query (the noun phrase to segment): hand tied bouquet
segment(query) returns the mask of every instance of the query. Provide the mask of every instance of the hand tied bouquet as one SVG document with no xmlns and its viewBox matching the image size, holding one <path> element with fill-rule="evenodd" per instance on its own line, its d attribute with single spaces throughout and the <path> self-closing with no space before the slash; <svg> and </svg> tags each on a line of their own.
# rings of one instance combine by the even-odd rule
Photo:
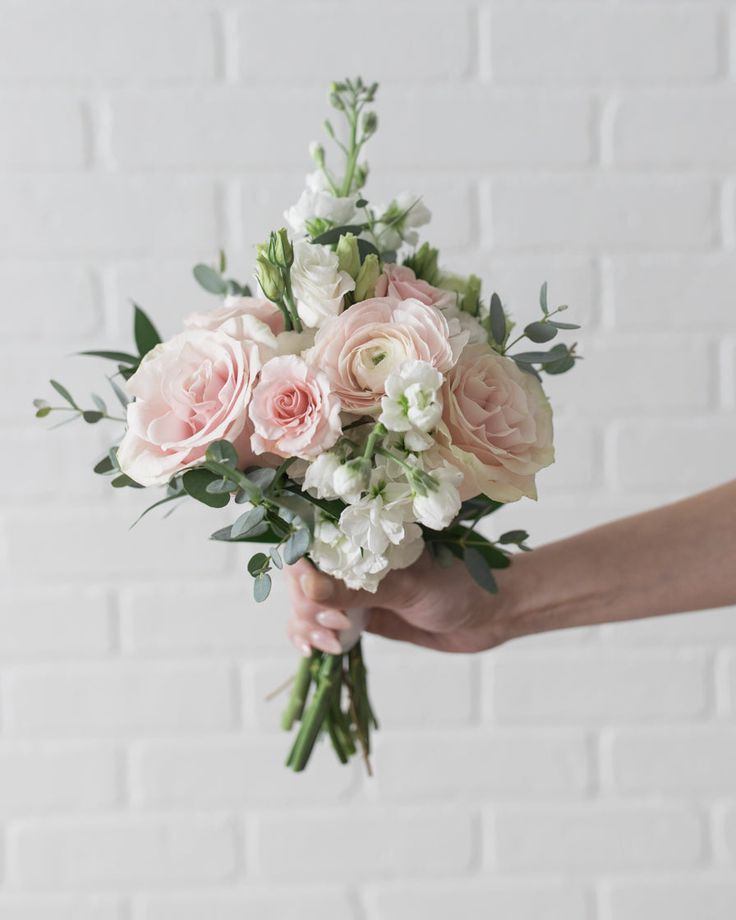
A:
<svg viewBox="0 0 736 920">
<path fill-rule="evenodd" d="M 364 194 L 369 169 L 360 155 L 378 126 L 372 104 L 378 87 L 356 79 L 332 84 L 329 100 L 344 123 L 339 131 L 327 120 L 326 131 L 345 159 L 341 173 L 332 170 L 320 143 L 310 150 L 316 166 L 296 204 L 285 212 L 286 225 L 256 249 L 257 292 L 229 277 L 223 253 L 216 267 L 200 264 L 193 269 L 198 283 L 221 300 L 211 312 L 188 315 L 179 334 L 164 342 L 143 310 L 134 306 L 135 354 L 122 351 L 83 352 L 110 360 L 118 369 L 108 380 L 125 414 L 113 417 L 99 395 L 84 409 L 61 383 L 50 381 L 64 405 L 34 400 L 38 418 L 60 411 L 94 425 L 104 419 L 123 423 L 122 435 L 93 469 L 117 488 L 163 487 L 166 493 L 145 511 L 189 498 L 215 508 L 239 504 L 233 524 L 212 534 L 213 540 L 269 546 L 251 555 L 247 564 L 257 602 L 269 596 L 272 571 L 306 556 L 314 566 L 354 588 L 373 593 L 386 573 L 409 566 L 425 551 L 446 567 L 462 560 L 474 578 L 490 592 L 497 590 L 492 571 L 510 565 L 512 547 L 527 550 L 525 531 L 509 531 L 493 542 L 477 532 L 478 522 L 504 504 L 536 495 L 535 474 L 553 462 L 552 411 L 541 384 L 541 374 L 560 374 L 575 366 L 575 348 L 558 343 L 547 350 L 512 351 L 523 338 L 542 345 L 576 325 L 561 322 L 542 284 L 539 317 L 518 331 L 495 292 L 485 304 L 478 276 L 460 277 L 440 269 L 437 249 L 418 241 L 418 231 L 431 217 L 421 199 L 405 192 L 385 205 L 373 205 Z M 313 651 L 298 668 L 283 719 L 286 730 L 298 726 L 287 764 L 298 772 L 305 767 L 318 737 L 326 733 L 342 763 L 360 750 L 368 763 L 374 726 L 360 639 L 363 610 L 349 612 L 356 627 L 345 636 L 341 655 Z"/>
</svg>

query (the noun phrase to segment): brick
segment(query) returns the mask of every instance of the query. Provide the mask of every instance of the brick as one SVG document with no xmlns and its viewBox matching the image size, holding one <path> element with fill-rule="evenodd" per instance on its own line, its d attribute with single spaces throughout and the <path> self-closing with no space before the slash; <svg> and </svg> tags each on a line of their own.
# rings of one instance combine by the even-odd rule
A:
<svg viewBox="0 0 736 920">
<path fill-rule="evenodd" d="M 498 653 L 493 660 L 488 658 L 486 695 L 490 711 L 501 721 L 588 723 L 613 720 L 637 722 L 659 720 L 680 720 L 701 716 L 707 704 L 707 673 L 703 657 L 694 653 L 672 651 L 668 653 L 634 650 L 597 650 L 589 648 L 579 652 L 560 650 Z"/>
<path fill-rule="evenodd" d="M 733 608 L 721 608 L 714 610 L 675 615 L 607 625 L 601 628 L 600 634 L 602 639 L 613 644 L 640 646 L 652 645 L 709 646 L 722 647 L 725 643 L 736 644 L 736 616 Z"/>
<path fill-rule="evenodd" d="M 202 179 L 161 177 L 154 179 L 91 174 L 86 176 L 41 176 L 0 181 L 0 198 L 4 201 L 0 216 L 0 249 L 14 256 L 122 255 L 137 257 L 207 253 L 217 247 L 219 236 L 215 210 L 215 197 L 212 183 Z"/>
<path fill-rule="evenodd" d="M 216 73 L 215 22 L 205 8 L 187 8 L 175 2 L 160 3 L 153 9 L 142 3 L 121 4 L 107 0 L 92 5 L 84 2 L 67 3 L 63 7 L 49 1 L 12 4 L 4 11 L 2 33 L 0 37 L 0 82 L 15 84 L 97 83 L 108 84 L 167 84 L 211 80 Z"/>
<path fill-rule="evenodd" d="M 331 881 L 337 878 L 346 883 L 356 880 L 421 876 L 450 877 L 466 873 L 470 867 L 473 851 L 473 822 L 468 814 L 433 807 L 431 811 L 373 809 L 369 811 L 354 809 L 349 812 L 324 810 L 309 813 L 293 811 L 287 816 L 273 814 L 261 816 L 257 821 L 258 845 L 261 872 L 267 877 L 292 880 Z M 314 847 L 314 840 L 319 840 L 320 846 Z"/>
<path fill-rule="evenodd" d="M 240 572 L 233 580 L 217 580 L 194 585 L 149 586 L 124 590 L 121 600 L 122 626 L 125 647 L 135 653 L 218 655 L 237 653 L 249 657 L 257 657 L 264 652 L 287 651 L 284 613 L 289 604 L 285 577 L 276 576 L 271 595 L 265 603 L 256 605 L 252 599 L 251 584 Z"/>
<path fill-rule="evenodd" d="M 230 673 L 225 666 L 193 664 L 116 663 L 99 664 L 25 667 L 6 674 L 4 701 L 7 729 L 13 735 L 39 735 L 43 737 L 85 735 L 101 737 L 128 734 L 145 735 L 169 731 L 208 732 L 227 730 L 233 721 Z"/>
<path fill-rule="evenodd" d="M 368 920 L 404 920 L 408 917 L 421 917 L 425 920 L 444 920 L 449 916 L 472 917 L 501 917 L 516 920 L 586 920 L 589 916 L 584 893 L 574 884 L 562 885 L 548 882 L 522 883 L 499 880 L 488 881 L 472 880 L 442 883 L 426 880 L 418 884 L 399 882 L 392 885 L 378 886 L 368 894 Z"/>
<path fill-rule="evenodd" d="M 661 330 L 664 308 L 668 328 L 677 330 L 728 331 L 732 328 L 727 319 L 729 307 L 728 293 L 736 284 L 736 265 L 730 255 L 714 253 L 706 255 L 642 255 L 614 258 L 612 265 L 612 282 L 615 325 L 620 328 Z"/>
<path fill-rule="evenodd" d="M 122 886 L 183 884 L 193 886 L 222 882 L 230 878 L 237 866 L 238 858 L 234 827 L 229 821 L 218 818 L 193 817 L 189 818 L 152 819 L 116 817 L 88 821 L 30 822 L 19 827 L 13 832 L 10 844 L 12 865 L 11 873 L 15 883 L 40 889 L 118 888 Z"/>
<path fill-rule="evenodd" d="M 544 501 L 550 494 L 565 493 L 572 493 L 576 494 L 595 484 L 600 475 L 600 453 L 595 432 L 581 418 L 573 419 L 555 416 L 554 424 L 555 463 L 540 474 L 537 480 L 540 495 Z"/>
<path fill-rule="evenodd" d="M 608 7 L 581 2 L 566 2 L 542 5 L 528 2 L 501 6 L 493 10 L 491 26 L 491 66 L 494 79 L 502 84 L 585 85 L 620 83 L 667 85 L 711 79 L 720 72 L 720 40 L 721 24 L 716 10 L 704 6 L 661 4 L 630 4 Z"/>
<path fill-rule="evenodd" d="M 240 76 L 249 83 L 303 84 L 314 81 L 321 89 L 334 80 L 337 73 L 370 74 L 376 71 L 376 52 L 380 52 L 380 77 L 382 84 L 396 80 L 403 86 L 409 81 L 422 83 L 461 78 L 466 74 L 470 49 L 470 17 L 461 10 L 440 6 L 433 8 L 418 4 L 384 5 L 383 14 L 360 17 L 360 42 L 352 40 L 351 32 L 355 24 L 349 16 L 344 16 L 345 6 L 334 0 L 330 2 L 285 3 L 278 7 L 252 6 L 243 8 L 239 22 Z M 303 41 L 319 22 L 319 43 L 334 50 L 328 55 L 316 53 L 312 43 Z M 405 64 L 408 35 L 413 48 L 422 49 L 422 54 L 412 55 L 414 62 L 408 73 Z M 270 36 L 279 36 L 279 60 L 274 60 Z M 391 27 L 387 29 L 384 16 L 390 9 Z M 289 29 L 282 28 L 285 21 L 289 23 Z"/>
<path fill-rule="evenodd" d="M 161 494 L 142 497 L 123 496 L 119 507 L 94 509 L 82 506 L 72 510 L 56 510 L 15 512 L 6 516 L 5 523 L 13 538 L 8 550 L 10 568 L 18 575 L 37 572 L 39 558 L 43 559 L 45 576 L 68 578 L 77 576 L 92 578 L 118 577 L 127 581 L 132 577 L 161 574 L 176 575 L 216 574 L 225 568 L 229 556 L 228 549 L 207 541 L 208 534 L 220 525 L 222 516 L 202 514 L 205 508 L 183 507 L 177 510 L 176 524 L 155 518 L 155 513 L 131 531 L 130 527 L 140 512 Z M 162 541 L 167 542 L 162 553 Z"/>
<path fill-rule="evenodd" d="M 691 809 L 676 805 L 638 805 L 588 803 L 579 805 L 511 806 L 498 807 L 489 817 L 488 831 L 494 843 L 495 864 L 500 871 L 559 872 L 599 872 L 611 873 L 688 868 L 697 865 L 703 846 L 701 825 L 696 813 Z"/>
<path fill-rule="evenodd" d="M 703 416 L 697 419 L 633 421 L 619 424 L 614 431 L 613 454 L 619 485 L 626 489 L 648 489 L 654 491 L 694 490 L 716 485 L 733 477 L 733 456 L 736 449 L 736 426 L 729 417 Z"/>
<path fill-rule="evenodd" d="M 229 893 L 190 894 L 178 896 L 153 896 L 145 898 L 139 920 L 210 920 L 214 916 L 219 920 L 241 920 L 252 917 L 261 920 L 318 920 L 325 917 L 338 917 L 342 920 L 359 920 L 353 901 L 342 891 L 333 887 L 317 886 L 300 887 L 290 885 L 284 889 L 261 887 Z"/>
<path fill-rule="evenodd" d="M 118 803 L 118 760 L 114 751 L 106 747 L 85 745 L 15 744 L 0 744 L 0 814 L 7 816 L 49 815 L 58 812 L 83 813 L 113 807 Z"/>
<path fill-rule="evenodd" d="M 118 902 L 107 897 L 93 896 L 16 895 L 8 894 L 0 897 L 0 914 L 4 920 L 123 920 L 122 907 Z"/>
<path fill-rule="evenodd" d="M 718 90 L 641 93 L 626 95 L 621 99 L 617 108 L 613 130 L 613 155 L 615 162 L 628 166 L 651 166 L 678 167 L 731 166 L 736 155 L 736 93 Z"/>
<path fill-rule="evenodd" d="M 365 154 L 377 172 L 396 167 L 422 172 L 441 167 L 464 165 L 486 171 L 491 166 L 585 165 L 591 158 L 591 103 L 587 96 L 568 95 L 557 96 L 491 92 L 484 88 L 468 86 L 461 89 L 422 91 L 385 91 L 380 107 L 381 128 Z M 126 168 L 157 168 L 169 166 L 228 170 L 293 168 L 302 172 L 312 167 L 307 148 L 328 110 L 314 90 L 293 89 L 285 93 L 227 89 L 216 90 L 140 92 L 119 93 L 113 98 L 112 151 L 116 160 Z M 341 169 L 342 153 L 329 146 L 329 162 Z M 546 138 L 543 146 L 529 140 L 534 135 Z M 244 113 L 242 119 L 233 121 L 233 111 Z M 253 126 L 258 130 L 258 143 L 253 143 Z M 150 142 L 141 145 L 140 138 L 145 136 Z"/>
<path fill-rule="evenodd" d="M 471 732 L 439 732 L 418 734 L 382 732 L 377 738 L 377 762 L 376 783 L 382 799 L 397 800 L 471 801 L 479 797 L 508 798 L 574 798 L 586 794 L 590 780 L 590 766 L 587 748 L 582 734 L 567 732 L 546 732 L 504 731 L 491 733 L 485 730 Z"/>
<path fill-rule="evenodd" d="M 730 804 L 726 809 L 723 815 L 723 835 L 726 853 L 729 859 L 730 863 L 736 865 L 736 806 Z"/>
<path fill-rule="evenodd" d="M 104 591 L 75 587 L 62 588 L 41 585 L 37 587 L 28 586 L 15 590 L 5 588 L 0 591 L 0 658 L 10 660 L 99 655 L 111 650 L 112 640 L 109 600 Z"/>
<path fill-rule="evenodd" d="M 0 288 L 7 304 L 23 304 L 23 309 L 14 310 L 12 323 L 4 340 L 28 341 L 73 342 L 76 349 L 81 348 L 80 341 L 89 341 L 91 336 L 101 334 L 102 312 L 97 286 L 90 272 L 82 265 L 70 265 L 57 262 L 34 259 L 33 266 L 22 262 L 0 263 Z"/>
<path fill-rule="evenodd" d="M 579 174 L 573 177 L 519 178 L 496 179 L 492 188 L 491 217 L 495 239 L 498 247 L 511 249 L 552 248 L 594 250 L 599 247 L 615 251 L 703 250 L 711 247 L 716 239 L 717 221 L 714 190 L 706 179 Z"/>
<path fill-rule="evenodd" d="M 84 167 L 88 158 L 85 123 L 83 110 L 80 100 L 62 95 L 34 92 L 16 93 L 0 92 L 0 120 L 4 127 L 0 140 L 0 167 L 6 169 L 20 168 L 27 170 L 39 168 L 66 169 Z"/>
<path fill-rule="evenodd" d="M 733 780 L 736 773 L 736 730 L 719 725 L 691 727 L 679 729 L 616 729 L 608 739 L 605 746 L 606 756 L 610 766 L 611 780 L 615 787 L 626 793 L 659 794 L 669 793 L 676 796 L 727 794 L 733 792 Z"/>
<path fill-rule="evenodd" d="M 329 751 L 320 752 L 303 775 L 297 777 L 282 765 L 293 740 L 285 733 L 274 737 L 218 740 L 195 742 L 153 742 L 137 746 L 132 757 L 131 780 L 134 802 L 148 808 L 186 809 L 194 807 L 203 809 L 298 805 L 307 800 L 313 803 L 337 803 L 345 799 L 356 779 L 357 762 L 350 767 L 341 766 Z"/>
<path fill-rule="evenodd" d="M 689 878 L 673 877 L 657 880 L 621 880 L 614 883 L 607 896 L 607 916 L 614 920 L 650 920 L 654 917 L 666 917 L 670 920 L 690 920 L 695 917 L 704 920 L 731 920 L 736 910 L 736 885 L 731 879 L 707 876 Z"/>
</svg>

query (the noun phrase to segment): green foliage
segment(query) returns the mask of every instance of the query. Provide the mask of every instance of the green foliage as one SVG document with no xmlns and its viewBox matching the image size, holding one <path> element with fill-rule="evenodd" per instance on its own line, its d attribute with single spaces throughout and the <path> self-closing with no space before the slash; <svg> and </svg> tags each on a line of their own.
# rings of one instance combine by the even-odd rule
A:
<svg viewBox="0 0 736 920">
<path fill-rule="evenodd" d="M 183 473 L 181 479 L 184 490 L 192 498 L 210 507 L 221 508 L 228 504 L 230 497 L 228 493 L 213 493 L 208 490 L 208 486 L 221 478 L 215 473 L 203 468 L 194 468 Z"/>
<path fill-rule="evenodd" d="M 157 345 L 161 343 L 161 338 L 155 327 L 145 312 L 138 305 L 134 304 L 134 337 L 141 359 Z"/>
</svg>

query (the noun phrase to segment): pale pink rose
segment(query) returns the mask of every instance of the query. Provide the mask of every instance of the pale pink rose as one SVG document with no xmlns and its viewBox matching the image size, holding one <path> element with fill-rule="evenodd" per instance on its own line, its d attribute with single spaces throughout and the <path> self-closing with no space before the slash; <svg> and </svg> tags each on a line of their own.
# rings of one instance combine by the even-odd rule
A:
<svg viewBox="0 0 736 920">
<path fill-rule="evenodd" d="M 386 264 L 382 273 L 377 280 L 375 288 L 375 297 L 381 297 L 388 296 L 399 300 L 416 299 L 427 305 L 432 305 L 442 309 L 457 303 L 457 293 L 440 289 L 421 279 L 417 279 L 415 273 L 410 267 L 396 264 Z"/>
<path fill-rule="evenodd" d="M 285 326 L 284 316 L 278 306 L 267 299 L 244 296 L 227 296 L 220 307 L 206 313 L 192 313 L 184 319 L 184 328 L 195 328 L 222 331 L 242 342 L 249 341 L 258 344 L 262 361 L 267 360 L 277 349 L 277 336 L 284 332 Z"/>
<path fill-rule="evenodd" d="M 533 376 L 520 370 L 512 359 L 500 356 L 484 343 L 466 346 L 455 367 L 447 374 L 443 390 L 443 421 L 438 430 L 441 451 L 452 464 L 462 469 L 465 476 L 460 496 L 465 499 L 482 493 L 497 501 L 510 502 L 525 496 L 537 498 L 535 476 L 538 471 L 552 463 L 554 458 L 552 412 L 541 385 Z"/>
<path fill-rule="evenodd" d="M 269 451 L 283 458 L 294 457 L 310 460 L 332 447 L 341 435 L 340 400 L 331 390 L 329 380 L 323 372 L 294 355 L 274 357 L 263 366 L 260 379 L 255 389 L 249 412 L 254 428 L 251 444 L 257 454 Z"/>
<path fill-rule="evenodd" d="M 155 347 L 144 357 L 139 368 L 127 383 L 127 392 L 136 399 L 127 408 L 128 427 L 118 450 L 118 461 L 123 472 L 143 486 L 163 485 L 177 473 L 195 464 L 203 458 L 209 445 L 220 439 L 236 441 L 246 425 L 248 404 L 260 365 L 257 347 L 249 342 L 241 342 L 221 331 L 190 329 Z M 248 453 L 241 458 L 244 464 L 253 456 Z"/>
<path fill-rule="evenodd" d="M 343 313 L 325 322 L 316 335 L 314 348 L 307 354 L 309 362 L 326 373 L 345 410 L 362 414 L 378 411 L 385 390 L 385 380 L 407 360 L 425 360 L 443 374 L 454 365 L 467 339 L 456 320 L 447 320 L 440 310 L 415 299 L 400 301 L 385 297 L 371 299 L 355 304 Z"/>
</svg>

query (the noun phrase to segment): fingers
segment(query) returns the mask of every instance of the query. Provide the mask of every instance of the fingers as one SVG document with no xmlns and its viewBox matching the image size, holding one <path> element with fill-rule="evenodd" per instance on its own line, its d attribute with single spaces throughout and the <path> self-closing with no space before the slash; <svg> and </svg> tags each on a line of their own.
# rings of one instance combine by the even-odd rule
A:
<svg viewBox="0 0 736 920">
<path fill-rule="evenodd" d="M 366 631 L 395 641 L 399 641 L 437 650 L 442 648 L 442 639 L 434 634 L 408 623 L 393 611 L 381 608 L 377 608 L 372 611 L 370 618 L 366 627 Z"/>
</svg>

